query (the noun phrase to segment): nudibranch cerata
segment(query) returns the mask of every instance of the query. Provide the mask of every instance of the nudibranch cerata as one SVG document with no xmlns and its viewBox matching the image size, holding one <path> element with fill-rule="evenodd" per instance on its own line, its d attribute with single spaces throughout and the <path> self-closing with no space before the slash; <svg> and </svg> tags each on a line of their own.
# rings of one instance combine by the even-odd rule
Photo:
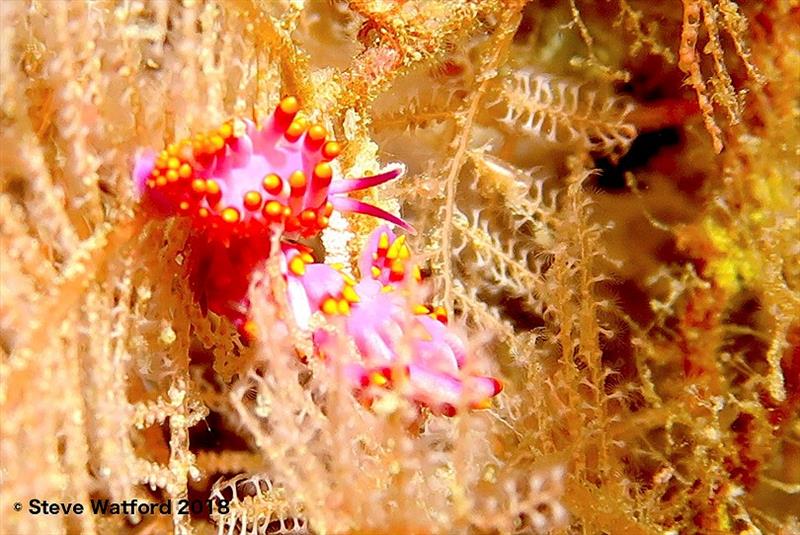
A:
<svg viewBox="0 0 800 535">
<path fill-rule="evenodd" d="M 364 402 L 371 402 L 374 393 L 387 388 L 400 389 L 412 400 L 438 413 L 452 416 L 460 405 L 469 408 L 487 408 L 503 387 L 496 378 L 476 374 L 464 342 L 448 324 L 447 315 L 443 308 L 415 302 L 424 292 L 421 272 L 403 235 L 397 236 L 385 225 L 375 230 L 365 245 L 358 263 L 358 280 L 331 266 L 314 262 L 307 253 L 288 248 L 285 252 L 289 304 L 299 325 L 308 327 L 312 313 L 321 312 L 335 329 L 317 329 L 313 336 L 316 353 L 330 365 L 339 368 L 344 378 Z M 350 340 L 354 343 L 359 355 L 358 360 L 342 362 L 342 356 L 347 354 Z"/>
<path fill-rule="evenodd" d="M 326 227 L 333 210 L 362 213 L 381 218 L 411 230 L 407 223 L 392 214 L 346 195 L 350 192 L 369 188 L 399 177 L 404 170 L 400 167 L 372 176 L 353 179 L 333 180 L 334 170 L 330 162 L 339 155 L 341 148 L 338 142 L 329 139 L 325 128 L 318 124 L 310 125 L 302 115 L 296 98 L 288 97 L 283 99 L 261 129 L 249 120 L 231 120 L 214 131 L 172 143 L 159 153 L 147 152 L 137 159 L 134 175 L 139 193 L 157 212 L 165 216 L 185 216 L 211 240 L 225 241 L 234 236 L 264 237 L 279 228 L 289 236 L 312 237 Z"/>
</svg>

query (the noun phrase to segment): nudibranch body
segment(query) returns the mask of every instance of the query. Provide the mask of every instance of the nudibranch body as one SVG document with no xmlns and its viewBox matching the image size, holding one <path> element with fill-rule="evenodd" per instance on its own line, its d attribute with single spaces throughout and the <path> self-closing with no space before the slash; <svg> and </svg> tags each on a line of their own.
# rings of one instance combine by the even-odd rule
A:
<svg viewBox="0 0 800 535">
<path fill-rule="evenodd" d="M 330 162 L 340 154 L 340 144 L 328 138 L 325 128 L 318 124 L 312 125 L 301 115 L 297 101 L 293 96 L 282 100 L 260 130 L 252 121 L 239 119 L 225 123 L 217 130 L 173 143 L 159 153 L 146 153 L 138 159 L 134 174 L 139 192 L 155 211 L 165 216 L 185 216 L 212 241 L 225 241 L 233 236 L 267 237 L 278 228 L 286 234 L 307 237 L 315 235 L 325 228 L 334 209 L 370 214 L 411 230 L 403 220 L 378 208 L 345 196 L 349 192 L 368 188 L 399 177 L 402 173 L 402 167 L 364 178 L 333 181 L 334 169 Z"/>
<path fill-rule="evenodd" d="M 424 290 L 420 270 L 405 242 L 405 236 L 397 236 L 385 225 L 372 234 L 359 259 L 360 280 L 355 279 L 328 265 L 315 263 L 308 253 L 287 247 L 284 252 L 289 303 L 300 326 L 308 328 L 312 313 L 322 313 L 335 330 L 318 329 L 314 334 L 314 343 L 317 353 L 328 362 L 339 367 L 353 388 L 368 402 L 373 387 L 402 388 L 412 400 L 443 414 L 452 415 L 461 404 L 469 408 L 486 408 L 502 388 L 499 381 L 491 377 L 476 375 L 469 368 L 468 352 L 462 340 L 447 324 L 445 309 L 413 302 Z M 357 361 L 343 363 L 340 358 L 327 358 L 347 353 L 348 339 L 353 341 L 360 357 Z"/>
</svg>

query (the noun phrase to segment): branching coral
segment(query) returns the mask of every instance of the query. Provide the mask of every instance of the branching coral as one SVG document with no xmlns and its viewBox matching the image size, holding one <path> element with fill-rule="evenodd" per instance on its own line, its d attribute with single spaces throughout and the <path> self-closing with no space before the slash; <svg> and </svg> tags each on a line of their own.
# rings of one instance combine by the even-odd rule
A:
<svg viewBox="0 0 800 535">
<path fill-rule="evenodd" d="M 727 0 L 502 2 L 498 0 L 138 0 L 90 2 L 0 1 L 0 532 L 25 533 L 791 533 L 799 531 L 800 439 L 800 280 L 798 240 L 800 111 L 797 6 L 788 1 L 738 2 Z M 88 504 L 97 499 L 173 502 L 171 514 L 30 514 L 32 499 Z M 204 510 L 178 514 L 180 499 L 196 500 Z M 418 230 L 404 235 L 363 212 Z"/>
</svg>

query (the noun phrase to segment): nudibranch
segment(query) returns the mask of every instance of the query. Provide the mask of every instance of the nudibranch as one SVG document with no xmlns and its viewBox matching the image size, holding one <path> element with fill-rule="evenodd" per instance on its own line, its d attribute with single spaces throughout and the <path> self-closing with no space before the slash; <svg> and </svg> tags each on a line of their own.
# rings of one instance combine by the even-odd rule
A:
<svg viewBox="0 0 800 535">
<path fill-rule="evenodd" d="M 296 97 L 288 97 L 283 99 L 260 129 L 252 121 L 236 119 L 225 123 L 216 130 L 172 143 L 159 153 L 147 152 L 137 159 L 134 175 L 138 191 L 148 205 L 164 216 L 185 216 L 212 241 L 226 241 L 233 237 L 265 237 L 278 230 L 290 236 L 312 237 L 327 226 L 333 210 L 363 213 L 387 220 L 409 230 L 409 225 L 399 218 L 376 207 L 346 196 L 350 192 L 366 189 L 399 177 L 403 171 L 401 166 L 376 175 L 354 179 L 334 180 L 334 169 L 331 163 L 341 152 L 340 144 L 329 138 L 325 128 L 318 124 L 311 125 L 301 113 Z"/>
<path fill-rule="evenodd" d="M 422 276 L 403 235 L 397 236 L 384 225 L 372 234 L 359 258 L 360 281 L 331 266 L 315 262 L 309 253 L 288 247 L 284 251 L 284 270 L 286 274 L 289 302 L 297 322 L 303 327 L 308 327 L 313 313 L 322 313 L 334 330 L 318 329 L 314 334 L 314 344 L 318 355 L 333 365 L 339 366 L 344 376 L 365 401 L 369 401 L 376 388 L 390 388 L 402 390 L 414 401 L 444 415 L 453 415 L 458 407 L 488 408 L 491 399 L 503 389 L 498 379 L 473 374 L 468 365 L 468 353 L 461 338 L 447 324 L 447 315 L 443 308 L 414 302 L 413 297 L 421 294 Z M 328 358 L 346 353 L 347 339 L 354 341 L 360 361 L 343 363 L 337 358 Z"/>
<path fill-rule="evenodd" d="M 252 275 L 269 258 L 274 237 L 310 238 L 327 227 L 333 210 L 361 213 L 377 217 L 414 232 L 403 219 L 347 195 L 400 177 L 402 166 L 378 174 L 354 179 L 335 178 L 333 161 L 342 150 L 321 125 L 309 125 L 294 97 L 286 97 L 260 128 L 248 120 L 233 119 L 214 131 L 175 142 L 157 154 L 148 151 L 138 157 L 133 171 L 136 187 L 146 211 L 158 217 L 181 217 L 189 220 L 191 229 L 186 247 L 185 263 L 190 285 L 201 307 L 228 318 L 247 340 L 257 336 L 250 315 L 249 289 Z M 322 314 L 334 331 L 318 327 L 313 333 L 315 353 L 341 368 L 353 389 L 367 402 L 381 388 L 394 388 L 404 392 L 415 402 L 442 414 L 454 414 L 458 407 L 486 408 L 502 388 L 495 378 L 475 375 L 469 365 L 464 344 L 448 325 L 444 309 L 413 302 L 423 289 L 422 277 L 403 236 L 397 236 L 385 225 L 372 234 L 358 263 L 361 279 L 357 281 L 338 268 L 317 262 L 304 246 L 281 239 L 281 268 L 287 284 L 287 299 L 297 325 L 311 330 L 313 314 Z M 355 344 L 359 360 L 343 363 L 333 357 L 349 354 L 350 342 Z"/>
<path fill-rule="evenodd" d="M 188 275 L 196 298 L 203 308 L 227 317 L 241 330 L 245 324 L 249 307 L 247 292 L 252 272 L 269 256 L 271 239 L 276 233 L 287 238 L 313 237 L 326 227 L 333 210 L 361 213 L 378 217 L 413 231 L 405 221 L 381 209 L 346 195 L 351 192 L 370 188 L 399 177 L 404 169 L 399 166 L 375 175 L 353 179 L 335 179 L 333 161 L 341 151 L 339 143 L 329 138 L 325 128 L 318 124 L 311 125 L 301 112 L 296 97 L 282 99 L 260 129 L 252 121 L 236 119 L 226 122 L 216 130 L 171 143 L 159 153 L 148 151 L 136 158 L 134 180 L 143 205 L 150 213 L 160 217 L 182 217 L 190 221 L 192 231 L 188 243 Z"/>
</svg>

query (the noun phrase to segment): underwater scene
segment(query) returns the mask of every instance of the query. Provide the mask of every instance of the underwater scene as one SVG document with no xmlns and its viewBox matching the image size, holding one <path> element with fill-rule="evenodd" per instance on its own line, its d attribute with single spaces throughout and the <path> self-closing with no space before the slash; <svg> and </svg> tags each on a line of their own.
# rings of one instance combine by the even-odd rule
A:
<svg viewBox="0 0 800 535">
<path fill-rule="evenodd" d="M 0 0 L 0 534 L 258 535 L 345 534 L 583 535 L 800 534 L 800 3 L 793 0 Z"/>
</svg>

